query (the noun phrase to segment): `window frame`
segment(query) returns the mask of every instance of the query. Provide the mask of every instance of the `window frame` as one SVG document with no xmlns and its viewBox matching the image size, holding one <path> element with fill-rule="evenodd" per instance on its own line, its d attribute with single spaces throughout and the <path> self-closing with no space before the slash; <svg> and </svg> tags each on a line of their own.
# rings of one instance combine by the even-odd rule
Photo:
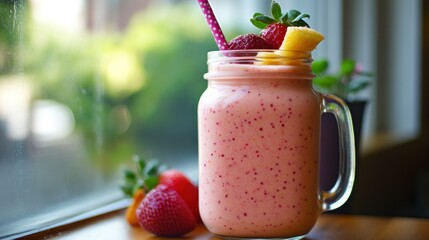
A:
<svg viewBox="0 0 429 240">
<path fill-rule="evenodd" d="M 415 217 L 428 217 L 427 206 L 422 206 L 419 202 L 419 191 L 423 191 L 421 179 L 429 176 L 429 163 L 427 160 L 429 156 L 429 150 L 428 146 L 429 138 L 429 85 L 427 81 L 429 77 L 429 69 L 425 66 L 429 66 L 429 2 L 425 1 L 419 1 L 420 7 L 420 16 L 418 20 L 421 24 L 419 29 L 420 33 L 419 46 L 421 49 L 419 59 L 420 64 L 419 95 L 418 100 L 419 102 L 418 131 L 415 137 L 400 141 L 387 137 L 388 144 L 374 150 L 363 155 L 357 162 L 357 173 L 355 185 L 350 201 L 350 213 L 355 214 Z M 378 12 L 386 10 L 381 2 L 377 1 Z"/>
</svg>

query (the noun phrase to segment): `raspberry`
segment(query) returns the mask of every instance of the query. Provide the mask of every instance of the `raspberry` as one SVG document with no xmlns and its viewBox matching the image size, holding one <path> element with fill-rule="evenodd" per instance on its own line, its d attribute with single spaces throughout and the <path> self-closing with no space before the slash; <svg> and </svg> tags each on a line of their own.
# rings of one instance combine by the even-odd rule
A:
<svg viewBox="0 0 429 240">
<path fill-rule="evenodd" d="M 271 44 L 261 37 L 255 34 L 252 33 L 248 34 L 240 35 L 233 39 L 229 42 L 229 48 L 230 50 L 249 49 L 274 49 L 274 48 Z"/>
</svg>

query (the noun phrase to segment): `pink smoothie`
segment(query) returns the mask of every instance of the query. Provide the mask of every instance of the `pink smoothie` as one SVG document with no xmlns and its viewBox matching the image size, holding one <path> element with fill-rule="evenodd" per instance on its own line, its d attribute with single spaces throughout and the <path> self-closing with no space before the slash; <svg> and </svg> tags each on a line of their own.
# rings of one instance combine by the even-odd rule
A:
<svg viewBox="0 0 429 240">
<path fill-rule="evenodd" d="M 248 237 L 284 237 L 305 235 L 313 227 L 320 213 L 319 186 L 319 158 L 320 104 L 320 96 L 314 93 L 311 86 L 311 76 L 308 68 L 285 66 L 266 66 L 229 64 L 211 66 L 208 76 L 209 86 L 200 99 L 198 108 L 199 120 L 199 186 L 200 212 L 204 223 L 211 232 L 223 236 Z"/>
</svg>

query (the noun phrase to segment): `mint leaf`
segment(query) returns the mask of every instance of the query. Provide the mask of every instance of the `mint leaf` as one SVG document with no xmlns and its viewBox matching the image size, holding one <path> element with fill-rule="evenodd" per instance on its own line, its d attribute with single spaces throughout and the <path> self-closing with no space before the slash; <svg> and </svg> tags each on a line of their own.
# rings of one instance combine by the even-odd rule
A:
<svg viewBox="0 0 429 240">
<path fill-rule="evenodd" d="M 279 20 L 282 16 L 281 7 L 277 2 L 273 1 L 272 4 L 271 9 L 271 13 L 274 18 L 274 19 Z"/>
</svg>

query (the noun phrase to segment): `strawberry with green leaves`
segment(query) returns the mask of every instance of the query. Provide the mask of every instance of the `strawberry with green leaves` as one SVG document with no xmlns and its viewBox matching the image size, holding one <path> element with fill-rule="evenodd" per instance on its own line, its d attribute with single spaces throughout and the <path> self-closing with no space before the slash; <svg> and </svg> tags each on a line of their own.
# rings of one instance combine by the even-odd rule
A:
<svg viewBox="0 0 429 240">
<path fill-rule="evenodd" d="M 310 27 L 304 20 L 304 18 L 310 18 L 310 14 L 302 13 L 298 10 L 292 9 L 285 13 L 282 12 L 281 6 L 277 2 L 273 1 L 271 7 L 271 16 L 267 16 L 261 13 L 255 13 L 250 20 L 254 26 L 258 28 L 263 29 L 260 34 L 261 38 L 265 39 L 268 43 L 272 45 L 275 49 L 279 49 L 283 41 L 288 27 L 293 26 Z"/>
<path fill-rule="evenodd" d="M 158 160 L 151 160 L 147 161 L 144 159 L 136 155 L 135 154 L 132 158 L 135 168 L 134 170 L 130 169 L 124 169 L 124 180 L 121 188 L 124 194 L 130 197 L 133 197 L 136 191 L 140 189 L 144 190 L 145 193 L 149 192 L 152 189 L 158 184 L 159 180 L 159 175 L 168 168 L 165 164 L 161 164 Z"/>
<path fill-rule="evenodd" d="M 140 225 L 136 214 L 136 210 L 143 199 L 148 192 L 158 185 L 159 181 L 159 175 L 166 169 L 167 169 L 166 165 L 161 164 L 156 160 L 147 161 L 136 155 L 132 157 L 135 168 L 134 170 L 128 169 L 124 169 L 124 180 L 121 188 L 124 194 L 132 198 L 132 201 L 126 212 L 126 219 L 130 225 L 136 226 Z"/>
<path fill-rule="evenodd" d="M 179 237 L 193 230 L 196 226 L 196 221 L 194 216 L 190 209 L 181 196 L 173 189 L 169 186 L 164 184 L 159 184 L 156 188 L 150 191 L 140 204 L 136 212 L 140 225 L 150 232 L 158 236 L 165 237 Z"/>
<path fill-rule="evenodd" d="M 147 161 L 135 155 L 133 159 L 135 166 L 135 170 L 126 169 L 124 172 L 124 181 L 121 187 L 125 195 L 133 197 L 133 201 L 126 212 L 126 218 L 130 224 L 134 226 L 139 225 L 145 228 L 149 231 L 159 236 L 179 236 L 188 232 L 194 228 L 192 223 L 196 223 L 201 220 L 198 209 L 198 189 L 182 172 L 172 169 L 167 169 L 167 166 L 156 160 Z M 175 214 L 175 221 L 166 223 L 166 216 L 173 213 Z M 162 191 L 157 190 L 161 185 L 164 186 Z M 150 213 L 152 217 L 148 218 L 145 213 Z M 165 225 L 174 230 L 165 229 Z M 162 195 L 175 197 L 158 197 Z M 152 206 L 151 210 L 145 208 Z M 153 206 L 160 209 L 155 210 Z M 152 219 L 157 219 L 154 223 Z M 191 217 L 186 213 L 189 212 Z M 163 193 L 168 192 L 168 194 Z"/>
</svg>

